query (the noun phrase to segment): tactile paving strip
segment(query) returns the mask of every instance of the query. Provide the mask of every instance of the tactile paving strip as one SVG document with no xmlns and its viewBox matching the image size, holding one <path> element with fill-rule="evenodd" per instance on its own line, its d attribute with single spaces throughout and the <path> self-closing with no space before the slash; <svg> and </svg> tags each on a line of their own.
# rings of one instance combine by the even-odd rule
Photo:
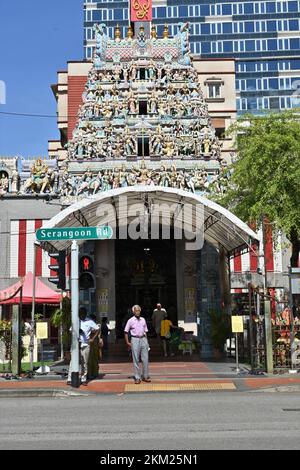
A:
<svg viewBox="0 0 300 470">
<path fill-rule="evenodd" d="M 236 390 L 234 383 L 215 383 L 177 384 L 156 384 L 158 383 L 151 384 L 129 385 L 125 385 L 125 393 L 136 392 L 156 392 L 191 391 L 205 391 L 228 390 Z"/>
</svg>

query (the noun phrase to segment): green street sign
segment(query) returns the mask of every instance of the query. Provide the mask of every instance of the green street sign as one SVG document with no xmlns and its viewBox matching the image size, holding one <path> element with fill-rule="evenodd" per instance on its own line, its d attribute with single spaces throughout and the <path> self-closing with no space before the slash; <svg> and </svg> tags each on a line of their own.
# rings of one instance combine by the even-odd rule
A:
<svg viewBox="0 0 300 470">
<path fill-rule="evenodd" d="M 111 239 L 113 236 L 113 231 L 112 227 L 108 226 L 102 226 L 98 227 L 80 227 L 75 228 L 69 227 L 65 228 L 43 229 L 37 230 L 36 235 L 37 241 L 43 242 L 48 241 L 71 240 L 100 240 Z"/>
</svg>

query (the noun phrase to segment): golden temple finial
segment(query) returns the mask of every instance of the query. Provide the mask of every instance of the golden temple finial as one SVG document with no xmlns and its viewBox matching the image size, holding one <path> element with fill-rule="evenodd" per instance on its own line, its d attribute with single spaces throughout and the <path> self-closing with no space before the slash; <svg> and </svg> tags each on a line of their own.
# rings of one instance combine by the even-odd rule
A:
<svg viewBox="0 0 300 470">
<path fill-rule="evenodd" d="M 164 39 L 168 39 L 169 37 L 169 33 L 168 26 L 166 23 L 164 29 L 163 33 L 163 37 Z"/>
<path fill-rule="evenodd" d="M 141 32 L 139 33 L 144 33 L 145 31 L 145 29 L 143 25 L 141 25 L 139 31 Z"/>
<path fill-rule="evenodd" d="M 155 25 L 152 25 L 151 32 L 151 38 L 155 40 L 156 38 L 157 40 L 157 33 Z"/>
<path fill-rule="evenodd" d="M 131 26 L 129 26 L 128 29 L 127 34 L 127 38 L 130 40 L 132 40 L 134 35 L 133 30 Z"/>
<path fill-rule="evenodd" d="M 115 30 L 115 41 L 118 42 L 121 40 L 121 31 L 118 23 Z"/>
</svg>

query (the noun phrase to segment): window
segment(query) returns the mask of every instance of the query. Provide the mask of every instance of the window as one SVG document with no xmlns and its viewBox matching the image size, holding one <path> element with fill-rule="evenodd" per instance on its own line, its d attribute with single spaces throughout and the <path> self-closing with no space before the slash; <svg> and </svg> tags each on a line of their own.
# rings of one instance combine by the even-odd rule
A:
<svg viewBox="0 0 300 470">
<path fill-rule="evenodd" d="M 157 10 L 157 18 L 166 18 L 167 14 L 166 16 L 166 7 L 158 7 Z"/>
<path fill-rule="evenodd" d="M 248 33 L 254 32 L 254 22 L 245 22 L 245 32 Z"/>
<path fill-rule="evenodd" d="M 233 42 L 231 41 L 224 41 L 223 44 L 223 52 L 226 53 L 232 53 L 233 51 Z"/>
<path fill-rule="evenodd" d="M 139 115 L 147 115 L 148 113 L 147 101 L 139 101 Z"/>
<path fill-rule="evenodd" d="M 231 34 L 232 32 L 232 23 L 223 23 L 223 34 Z"/>
<path fill-rule="evenodd" d="M 139 137 L 138 140 L 138 155 L 141 157 L 145 157 L 150 156 L 149 139 L 148 137 Z"/>
<path fill-rule="evenodd" d="M 210 99 L 221 99 L 222 97 L 221 88 L 224 84 L 223 80 L 213 77 L 210 79 L 206 80 L 204 84 L 207 86 L 207 98 Z"/>
</svg>

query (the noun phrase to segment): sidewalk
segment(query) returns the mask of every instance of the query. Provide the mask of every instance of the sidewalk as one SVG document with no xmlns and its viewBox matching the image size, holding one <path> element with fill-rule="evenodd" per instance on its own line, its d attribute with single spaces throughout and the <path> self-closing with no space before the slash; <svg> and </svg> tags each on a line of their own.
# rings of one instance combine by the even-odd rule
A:
<svg viewBox="0 0 300 470">
<path fill-rule="evenodd" d="M 67 365 L 62 364 L 51 367 L 51 373 L 45 376 L 35 375 L 32 379 L 24 378 L 17 380 L 7 380 L 0 376 L 0 398 L 4 396 L 32 396 L 43 395 L 52 396 L 60 392 L 70 394 L 76 393 L 85 394 L 99 394 L 103 393 L 114 394 L 155 392 L 210 391 L 252 391 L 266 389 L 276 389 L 284 387 L 283 391 L 300 391 L 300 373 L 295 374 L 269 375 L 265 374 L 254 376 L 249 374 L 249 367 L 245 365 L 240 365 L 240 373 L 236 372 L 235 362 L 204 362 L 200 361 L 184 362 L 172 362 L 165 361 L 150 364 L 151 383 L 143 383 L 139 385 L 134 385 L 132 375 L 132 362 L 121 362 L 100 364 L 100 372 L 98 378 L 89 382 L 87 386 L 82 386 L 78 389 L 74 389 L 66 384 Z"/>
</svg>

